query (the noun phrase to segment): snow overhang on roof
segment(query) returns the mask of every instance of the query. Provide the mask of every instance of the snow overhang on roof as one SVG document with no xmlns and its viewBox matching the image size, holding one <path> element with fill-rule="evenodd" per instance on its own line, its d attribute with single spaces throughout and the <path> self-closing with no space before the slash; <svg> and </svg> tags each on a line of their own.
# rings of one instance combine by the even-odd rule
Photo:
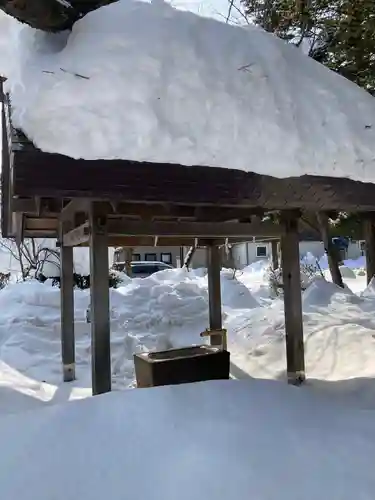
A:
<svg viewBox="0 0 375 500">
<path fill-rule="evenodd" d="M 89 14 L 74 25 L 72 33 L 56 35 L 36 32 L 26 27 L 17 32 L 18 44 L 13 47 L 13 67 L 8 69 L 9 85 L 12 95 L 14 123 L 43 151 L 87 159 L 122 159 L 163 164 L 199 165 L 237 169 L 281 178 L 306 175 L 344 177 L 365 182 L 375 182 L 375 100 L 365 91 L 305 56 L 295 48 L 253 26 L 245 29 L 177 10 L 165 3 L 126 0 L 109 5 Z"/>
</svg>

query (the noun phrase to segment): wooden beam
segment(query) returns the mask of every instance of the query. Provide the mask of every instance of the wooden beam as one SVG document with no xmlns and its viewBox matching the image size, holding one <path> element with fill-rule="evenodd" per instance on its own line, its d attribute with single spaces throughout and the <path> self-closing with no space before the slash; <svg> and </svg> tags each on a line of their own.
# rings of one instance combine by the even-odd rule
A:
<svg viewBox="0 0 375 500">
<path fill-rule="evenodd" d="M 25 230 L 24 233 L 24 238 L 50 238 L 54 239 L 58 237 L 59 235 L 58 231 L 45 229 L 47 230 L 41 229 L 37 229 L 39 230 Z"/>
<path fill-rule="evenodd" d="M 43 217 L 39 218 L 35 217 L 25 217 L 25 221 L 24 226 L 25 231 L 30 230 L 53 230 L 58 231 L 59 225 L 57 218 L 49 218 Z"/>
<path fill-rule="evenodd" d="M 273 236 L 275 237 L 279 236 L 284 232 L 282 226 L 268 222 L 253 222 L 249 223 L 229 222 L 163 222 L 157 221 L 151 222 L 127 220 L 118 220 L 112 219 L 108 221 L 108 234 L 112 236 L 154 236 L 212 238 L 235 238 L 240 239 L 243 237 L 262 236 L 267 237 Z"/>
<path fill-rule="evenodd" d="M 108 236 L 108 247 L 119 247 L 123 246 L 127 247 L 148 246 L 155 246 L 155 236 L 136 236 L 132 237 L 122 236 Z M 160 248 L 173 246 L 177 247 L 184 246 L 189 247 L 194 245 L 196 238 L 180 237 L 158 237 L 156 247 Z M 253 237 L 247 238 L 229 238 L 228 243 L 236 244 L 243 242 L 253 242 Z M 198 239 L 199 247 L 206 247 L 205 239 Z M 89 246 L 89 239 L 75 246 L 85 247 Z M 221 245 L 225 245 L 226 238 L 220 238 L 215 240 Z M 39 232 L 37 237 L 48 237 L 40 232 Z M 25 234 L 25 237 L 31 237 L 31 231 Z M 34 230 L 32 234 L 36 234 Z M 264 240 L 258 240 L 262 242 Z"/>
<path fill-rule="evenodd" d="M 63 241 L 63 246 L 77 246 L 89 243 L 90 236 L 91 230 L 90 231 L 89 221 L 83 224 L 62 235 Z"/>
<path fill-rule="evenodd" d="M 2 104 L 1 114 L 2 118 L 2 165 L 0 170 L 1 182 L 0 190 L 1 192 L 1 233 L 3 237 L 10 237 L 12 230 L 11 225 L 10 184 L 11 160 L 12 156 L 10 152 L 10 144 L 8 143 L 7 122 L 6 106 Z M 3 91 L 3 81 L 1 81 L 0 94 L 3 99 L 5 98 Z"/>
<path fill-rule="evenodd" d="M 74 199 L 69 202 L 61 211 L 59 218 L 61 222 L 70 221 L 74 221 L 75 215 L 80 212 L 88 213 L 90 207 L 90 203 L 88 199 L 84 199 L 78 198 L 79 199 Z"/>
<path fill-rule="evenodd" d="M 39 198 L 40 202 L 40 206 L 39 207 L 40 211 L 38 214 L 38 197 L 27 198 L 23 198 L 13 197 L 11 201 L 11 207 L 12 211 L 16 212 L 20 212 L 24 213 L 28 215 L 35 215 L 48 217 L 53 216 L 57 218 L 60 214 L 61 210 L 61 199 L 51 199 Z"/>
<path fill-rule="evenodd" d="M 64 382 L 69 382 L 75 380 L 75 344 L 74 321 L 74 294 L 73 271 L 73 247 L 62 246 L 60 249 L 60 261 L 61 271 L 60 269 L 61 283 L 60 293 L 61 299 L 61 335 L 62 355 L 63 377 Z"/>
<path fill-rule="evenodd" d="M 91 228 L 90 243 L 91 311 L 91 323 L 92 387 L 93 395 L 97 395 L 103 393 L 111 391 L 111 369 L 110 336 L 109 297 L 109 273 L 108 250 L 108 238 L 106 224 L 106 217 L 101 215 L 94 203 L 90 211 L 90 224 Z"/>
<path fill-rule="evenodd" d="M 180 219 L 206 221 L 216 222 L 249 218 L 253 215 L 259 215 L 259 211 L 255 209 L 251 209 L 247 208 L 205 205 L 185 205 L 166 203 L 140 203 L 118 202 L 112 203 L 108 201 L 96 201 L 101 210 L 109 215 L 116 216 L 133 216 L 137 218 L 146 220 L 161 219 Z M 88 205 L 92 200 L 88 198 L 74 198 L 61 210 L 62 203 L 60 199 L 41 198 L 41 216 L 47 216 L 52 215 L 63 220 L 70 220 L 73 213 L 88 212 Z M 38 211 L 36 197 L 23 198 L 13 197 L 11 211 L 36 215 Z"/>
<path fill-rule="evenodd" d="M 282 218 L 285 229 L 285 235 L 282 236 L 281 241 L 282 275 L 283 279 L 286 343 L 287 371 L 288 383 L 296 385 L 301 384 L 305 379 L 304 347 L 302 313 L 301 285 L 300 276 L 300 263 L 298 229 L 298 219 L 292 214 L 285 213 Z"/>
<path fill-rule="evenodd" d="M 282 226 L 266 222 L 239 223 L 227 222 L 218 223 L 216 222 L 183 222 L 139 221 L 119 219 L 109 219 L 107 225 L 108 237 L 114 240 L 122 238 L 153 238 L 157 236 L 161 239 L 166 238 L 175 240 L 177 246 L 189 246 L 191 242 L 186 240 L 198 238 L 222 238 L 224 244 L 226 237 L 231 242 L 252 241 L 254 236 L 262 236 L 266 237 L 275 236 L 279 236 L 283 231 Z M 88 243 L 91 230 L 89 222 L 85 223 L 63 234 L 63 244 L 66 246 L 75 246 L 84 245 Z M 118 243 L 116 246 L 140 246 L 135 240 L 129 239 L 127 243 L 125 239 L 123 244 Z M 154 240 L 150 245 L 154 247 Z M 164 245 L 172 244 L 169 242 Z"/>
<path fill-rule="evenodd" d="M 374 216 L 370 217 L 366 217 L 363 224 L 364 224 L 365 245 L 366 257 L 367 285 L 375 275 L 375 221 Z"/>
<path fill-rule="evenodd" d="M 208 280 L 209 306 L 209 324 L 210 330 L 222 330 L 222 319 L 221 296 L 221 284 L 220 280 L 221 264 L 221 253 L 219 248 L 214 242 L 207 247 Z M 216 346 L 222 345 L 223 339 L 221 335 L 211 335 L 210 338 L 211 345 Z"/>
</svg>

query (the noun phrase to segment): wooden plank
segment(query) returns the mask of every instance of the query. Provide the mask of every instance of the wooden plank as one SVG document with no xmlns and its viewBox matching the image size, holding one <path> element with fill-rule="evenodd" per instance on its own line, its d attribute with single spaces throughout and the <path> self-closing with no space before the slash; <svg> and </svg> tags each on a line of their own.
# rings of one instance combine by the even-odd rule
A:
<svg viewBox="0 0 375 500">
<path fill-rule="evenodd" d="M 273 236 L 278 236 L 283 232 L 283 228 L 279 225 L 268 222 L 253 222 L 249 223 L 229 222 L 178 222 L 156 221 L 138 221 L 119 219 L 112 219 L 108 221 L 108 234 L 111 236 L 117 236 L 121 235 L 128 236 L 154 236 L 212 238 L 237 238 L 257 236 L 262 236 L 266 237 Z"/>
<path fill-rule="evenodd" d="M 177 243 L 177 246 L 188 246 L 191 241 L 182 241 L 196 238 L 222 238 L 223 242 L 228 236 L 230 240 L 237 242 L 247 240 L 252 240 L 253 236 L 260 235 L 267 236 L 274 235 L 279 235 L 283 230 L 279 225 L 263 222 L 242 223 L 234 222 L 184 222 L 150 221 L 139 221 L 119 219 L 110 219 L 107 223 L 108 238 L 115 239 L 138 237 L 143 238 L 154 238 L 154 237 L 174 239 Z M 76 246 L 88 244 L 91 229 L 90 224 L 86 222 L 63 235 L 63 242 L 65 246 Z M 137 246 L 137 243 L 126 243 L 125 239 L 124 244 L 115 246 Z M 154 241 L 150 244 L 154 246 Z"/>
<path fill-rule="evenodd" d="M 207 247 L 208 282 L 209 304 L 209 324 L 210 330 L 222 330 L 222 317 L 221 294 L 221 284 L 220 280 L 221 262 L 221 253 L 219 247 L 214 243 Z M 223 341 L 222 335 L 211 335 L 210 338 L 211 345 L 216 346 L 221 346 Z"/>
<path fill-rule="evenodd" d="M 90 205 L 89 200 L 85 199 L 74 199 L 69 202 L 61 211 L 59 218 L 61 222 L 70 221 L 74 221 L 74 216 L 75 218 L 76 213 L 83 212 L 88 213 Z"/>
<path fill-rule="evenodd" d="M 57 218 L 33 217 L 25 217 L 25 222 L 24 227 L 25 231 L 34 229 L 39 230 L 49 230 L 47 231 L 53 230 L 58 232 L 59 226 Z"/>
<path fill-rule="evenodd" d="M 93 231 L 88 222 L 83 224 L 62 235 L 63 245 L 68 246 L 77 246 L 89 243 L 90 233 Z"/>
<path fill-rule="evenodd" d="M 374 216 L 368 217 L 364 220 L 364 232 L 366 244 L 366 261 L 367 281 L 367 285 L 375 275 L 375 223 Z"/>
<path fill-rule="evenodd" d="M 292 214 L 287 213 L 283 215 L 283 223 L 285 227 L 285 234 L 281 239 L 282 276 L 283 280 L 284 297 L 285 319 L 286 343 L 287 369 L 288 383 L 296 385 L 301 384 L 305 379 L 304 346 L 303 332 L 302 311 L 301 285 L 300 278 L 300 263 L 298 229 L 298 219 Z"/>
<path fill-rule="evenodd" d="M 60 246 L 61 284 L 60 292 L 61 300 L 61 335 L 62 355 L 63 377 L 64 382 L 69 382 L 75 380 L 75 344 L 74 321 L 74 294 L 73 271 L 73 247 Z"/>
<path fill-rule="evenodd" d="M 236 207 L 271 210 L 300 209 L 311 211 L 347 210 L 353 212 L 375 210 L 375 184 L 357 182 L 346 179 L 328 177 L 310 176 L 282 179 L 229 169 L 200 166 L 189 166 L 133 162 L 124 160 L 77 160 L 61 155 L 41 152 L 30 146 L 22 144 L 22 148 L 15 151 L 14 162 L 14 193 L 19 196 L 36 196 L 56 198 L 86 198 L 107 200 L 120 202 L 125 199 L 132 203 L 168 203 L 198 205 L 223 205 Z M 54 168 L 54 175 L 46 176 L 45 172 L 50 169 L 51 164 Z"/>
<path fill-rule="evenodd" d="M 59 235 L 57 231 L 53 230 L 43 229 L 37 229 L 35 230 L 25 230 L 24 233 L 24 238 L 50 238 L 54 239 L 58 238 Z"/>
<path fill-rule="evenodd" d="M 111 391 L 111 369 L 110 336 L 109 297 L 109 283 L 108 238 L 106 226 L 106 217 L 99 214 L 96 207 L 93 203 L 90 213 L 90 227 L 91 225 L 90 244 L 91 309 L 92 381 L 92 387 L 93 395 L 96 395 Z"/>
</svg>

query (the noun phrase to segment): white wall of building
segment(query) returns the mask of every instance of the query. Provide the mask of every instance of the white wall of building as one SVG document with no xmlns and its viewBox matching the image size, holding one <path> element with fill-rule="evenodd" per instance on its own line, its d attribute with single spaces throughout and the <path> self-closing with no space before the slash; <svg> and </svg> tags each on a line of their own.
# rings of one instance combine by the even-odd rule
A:
<svg viewBox="0 0 375 500">
<path fill-rule="evenodd" d="M 270 260 L 272 251 L 271 244 L 270 242 L 260 243 L 249 242 L 247 243 L 242 243 L 238 244 L 233 247 L 233 253 L 237 269 L 238 268 L 242 268 L 254 262 L 261 260 Z M 305 255 L 309 253 L 319 259 L 324 255 L 324 244 L 320 241 L 301 241 L 299 246 L 300 248 L 300 255 L 302 259 Z M 361 248 L 361 241 L 354 241 L 349 243 L 346 258 L 355 260 L 365 253 Z"/>
</svg>

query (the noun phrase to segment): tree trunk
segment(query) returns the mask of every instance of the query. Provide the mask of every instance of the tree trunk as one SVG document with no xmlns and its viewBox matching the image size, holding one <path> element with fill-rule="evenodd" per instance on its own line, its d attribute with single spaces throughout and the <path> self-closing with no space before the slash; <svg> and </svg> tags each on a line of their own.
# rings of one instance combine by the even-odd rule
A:
<svg viewBox="0 0 375 500">
<path fill-rule="evenodd" d="M 342 288 L 344 288 L 344 285 L 339 267 L 339 253 L 333 244 L 331 239 L 329 235 L 329 224 L 327 215 L 323 213 L 317 213 L 317 219 L 319 224 L 323 242 L 327 254 L 328 264 L 332 279 L 333 283 Z"/>
<path fill-rule="evenodd" d="M 131 265 L 133 254 L 133 248 L 129 247 L 122 247 L 124 252 L 125 260 L 125 270 L 126 274 L 130 277 L 132 277 L 132 270 Z"/>
<path fill-rule="evenodd" d="M 194 246 L 190 247 L 190 248 L 185 258 L 183 266 L 184 267 L 187 269 L 189 269 L 190 264 L 197 248 L 197 247 L 196 243 Z"/>
<path fill-rule="evenodd" d="M 112 3 L 118 0 L 0 0 L 0 7 L 5 13 L 30 26 L 36 29 L 51 32 L 56 32 L 71 29 L 74 23 L 79 19 L 91 11 L 95 10 L 104 5 Z"/>
</svg>

